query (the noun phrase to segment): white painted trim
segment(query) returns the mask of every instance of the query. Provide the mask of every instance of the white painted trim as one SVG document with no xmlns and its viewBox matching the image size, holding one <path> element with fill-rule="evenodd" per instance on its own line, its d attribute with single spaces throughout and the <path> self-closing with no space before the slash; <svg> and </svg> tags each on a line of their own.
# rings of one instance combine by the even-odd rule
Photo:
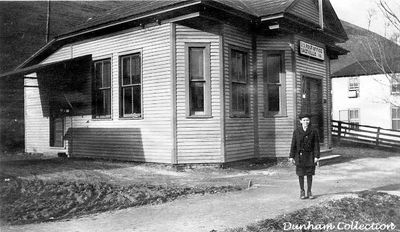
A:
<svg viewBox="0 0 400 232">
<path fill-rule="evenodd" d="M 284 14 L 277 14 L 279 15 L 270 16 L 264 17 L 266 16 L 262 17 L 261 18 L 261 22 L 267 21 L 275 19 L 282 18 L 284 17 Z"/>
</svg>

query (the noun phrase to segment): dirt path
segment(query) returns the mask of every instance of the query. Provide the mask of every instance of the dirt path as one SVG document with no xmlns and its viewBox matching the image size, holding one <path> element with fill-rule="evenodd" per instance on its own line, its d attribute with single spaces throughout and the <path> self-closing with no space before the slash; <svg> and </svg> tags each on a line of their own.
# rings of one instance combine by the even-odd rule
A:
<svg viewBox="0 0 400 232">
<path fill-rule="evenodd" d="M 327 200 L 348 196 L 351 192 L 370 189 L 392 192 L 400 192 L 400 157 L 389 157 L 387 158 L 366 158 L 333 165 L 323 166 L 318 170 L 314 185 L 314 194 L 318 197 L 314 200 L 307 200 L 303 201 L 298 199 L 298 189 L 296 176 L 286 172 L 271 176 L 267 176 L 264 181 L 256 182 L 254 187 L 248 190 L 223 194 L 196 196 L 164 204 L 134 208 L 86 216 L 81 218 L 65 221 L 17 226 L 0 227 L 1 231 L 112 231 L 133 231 L 142 232 L 146 231 L 163 232 L 170 231 L 207 232 L 213 229 L 220 231 L 229 227 L 243 226 L 262 219 L 274 217 L 278 215 L 320 203 Z"/>
</svg>

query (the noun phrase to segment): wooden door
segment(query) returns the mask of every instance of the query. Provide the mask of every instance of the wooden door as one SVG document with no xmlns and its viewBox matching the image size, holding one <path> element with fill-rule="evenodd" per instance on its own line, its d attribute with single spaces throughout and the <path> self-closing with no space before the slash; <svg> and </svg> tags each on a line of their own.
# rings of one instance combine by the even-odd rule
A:
<svg viewBox="0 0 400 232">
<path fill-rule="evenodd" d="M 50 117 L 50 146 L 53 147 L 64 147 L 64 118 L 62 117 Z"/>
<path fill-rule="evenodd" d="M 302 82 L 302 97 L 301 112 L 311 114 L 311 123 L 313 127 L 318 128 L 320 137 L 320 142 L 323 142 L 324 137 L 323 122 L 323 108 L 322 85 L 322 80 L 320 79 L 307 77 L 303 77 Z"/>
</svg>

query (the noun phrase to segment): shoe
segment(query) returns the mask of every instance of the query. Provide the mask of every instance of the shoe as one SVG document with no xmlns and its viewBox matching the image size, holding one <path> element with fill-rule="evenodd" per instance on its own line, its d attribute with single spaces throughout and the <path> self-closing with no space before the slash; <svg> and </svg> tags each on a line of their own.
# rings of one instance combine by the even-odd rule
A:
<svg viewBox="0 0 400 232">
<path fill-rule="evenodd" d="M 309 191 L 307 195 L 309 199 L 314 199 L 314 196 L 313 196 L 311 191 Z"/>
<path fill-rule="evenodd" d="M 300 192 L 300 199 L 305 199 L 306 197 L 305 196 L 305 192 L 306 191 L 302 190 Z"/>
</svg>

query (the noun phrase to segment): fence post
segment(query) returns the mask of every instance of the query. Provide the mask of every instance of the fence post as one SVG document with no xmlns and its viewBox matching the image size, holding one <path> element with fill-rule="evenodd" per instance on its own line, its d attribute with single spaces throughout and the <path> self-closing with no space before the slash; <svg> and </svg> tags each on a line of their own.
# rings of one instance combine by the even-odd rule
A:
<svg viewBox="0 0 400 232">
<path fill-rule="evenodd" d="M 381 128 L 379 126 L 377 129 L 376 143 L 376 146 L 379 146 L 379 142 L 380 132 Z"/>
<path fill-rule="evenodd" d="M 340 121 L 338 121 L 338 143 L 340 143 L 341 134 L 342 122 Z"/>
</svg>

